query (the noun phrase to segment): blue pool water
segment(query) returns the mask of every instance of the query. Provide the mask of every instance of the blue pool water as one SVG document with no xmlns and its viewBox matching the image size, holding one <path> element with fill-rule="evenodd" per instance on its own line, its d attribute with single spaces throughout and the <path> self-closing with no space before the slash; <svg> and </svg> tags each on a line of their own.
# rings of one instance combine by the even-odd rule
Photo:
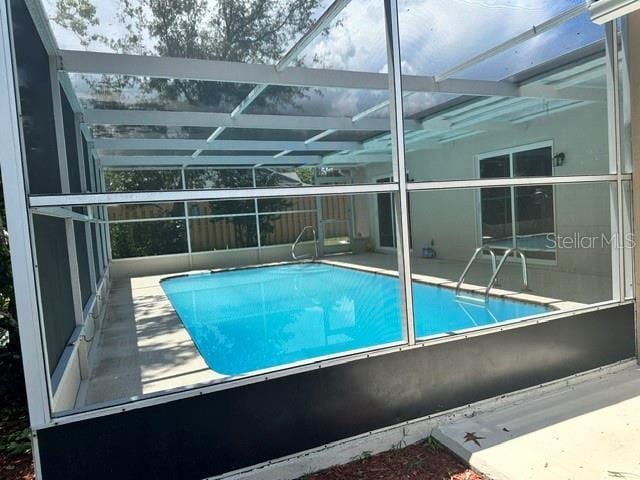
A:
<svg viewBox="0 0 640 480">
<path fill-rule="evenodd" d="M 210 368 L 222 374 L 235 375 L 344 352 L 403 341 L 403 324 L 400 313 L 398 278 L 316 263 L 307 263 L 245 269 L 170 278 L 162 282 L 163 289 Z M 454 290 L 413 282 L 414 304 L 417 337 L 426 337 L 542 313 L 548 310 L 539 305 L 490 298 L 487 307 L 456 303 Z"/>
</svg>

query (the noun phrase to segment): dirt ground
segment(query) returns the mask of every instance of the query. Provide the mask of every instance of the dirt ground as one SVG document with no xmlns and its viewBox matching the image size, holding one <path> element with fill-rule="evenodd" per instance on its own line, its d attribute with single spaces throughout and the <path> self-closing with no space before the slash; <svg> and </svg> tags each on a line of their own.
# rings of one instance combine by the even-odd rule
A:
<svg viewBox="0 0 640 480">
<path fill-rule="evenodd" d="M 366 452 L 357 459 L 346 465 L 338 466 L 319 472 L 308 475 L 299 480 L 356 480 L 360 479 L 373 480 L 486 480 L 485 477 L 469 469 L 433 440 L 427 441 L 375 455 L 368 455 Z"/>
<path fill-rule="evenodd" d="M 18 393 L 12 392 L 0 392 L 0 480 L 35 480 L 31 451 L 23 452 L 30 449 L 28 430 L 28 420 L 24 397 Z M 22 453 L 11 453 L 14 449 Z"/>
</svg>

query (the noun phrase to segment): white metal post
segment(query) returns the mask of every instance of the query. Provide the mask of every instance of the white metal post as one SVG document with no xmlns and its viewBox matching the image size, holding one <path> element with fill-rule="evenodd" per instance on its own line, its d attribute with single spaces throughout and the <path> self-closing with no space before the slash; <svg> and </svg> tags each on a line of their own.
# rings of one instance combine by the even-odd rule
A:
<svg viewBox="0 0 640 480">
<path fill-rule="evenodd" d="M 112 256 L 110 237 L 110 232 L 105 223 L 101 223 L 100 229 L 103 247 L 104 263 L 104 270 L 106 270 L 111 262 Z M 101 191 L 106 191 L 106 182 L 100 158 L 96 158 L 96 167 Z M 108 220 L 108 207 L 103 205 L 101 208 L 102 216 L 102 220 Z"/>
<path fill-rule="evenodd" d="M 401 64 L 400 42 L 397 0 L 384 0 L 385 8 L 390 100 L 391 132 L 394 180 L 399 186 L 396 204 L 396 226 L 398 261 L 402 310 L 406 320 L 407 340 L 410 345 L 415 344 L 416 340 L 414 317 L 410 257 L 410 233 L 408 215 L 409 209 L 405 157 L 404 124 Z"/>
<path fill-rule="evenodd" d="M 78 153 L 80 176 L 81 189 L 84 194 L 89 191 L 86 179 L 85 160 L 83 144 L 83 134 L 80 127 L 80 115 L 76 112 L 75 119 L 76 147 Z M 97 272 L 95 271 L 93 243 L 91 239 L 91 222 L 82 222 L 85 230 L 85 239 L 87 246 L 88 261 L 92 294 L 95 294 L 97 287 Z M 88 209 L 92 207 L 87 207 Z"/>
<path fill-rule="evenodd" d="M 620 19 L 620 31 L 621 37 L 619 57 L 620 68 L 618 73 L 619 77 L 620 116 L 620 138 L 621 146 L 620 150 L 622 173 L 625 174 L 633 171 L 632 112 L 632 101 L 631 64 L 633 60 L 630 54 L 629 18 L 625 16 Z M 622 238 L 624 246 L 625 298 L 634 298 L 634 281 L 635 275 L 634 266 L 635 262 L 634 255 L 634 248 L 627 245 L 627 237 Z M 623 216 L 623 225 L 626 220 L 624 235 L 633 234 L 633 187 L 632 182 L 628 181 L 623 187 L 624 194 L 623 203 L 624 207 Z M 626 185 L 628 190 L 624 188 Z"/>
<path fill-rule="evenodd" d="M 186 231 L 188 252 L 189 266 L 191 268 L 193 267 L 192 250 L 190 228 L 190 224 L 188 206 L 188 201 L 183 202 L 184 215 Z M 187 190 L 186 184 L 185 171 L 185 167 L 183 164 L 180 169 L 181 177 L 181 181 L 182 189 Z"/>
<path fill-rule="evenodd" d="M 315 199 L 316 205 L 316 210 L 317 236 L 316 240 L 320 256 L 325 256 L 325 224 L 324 213 L 322 205 L 322 200 L 324 197 L 317 196 Z"/>
<path fill-rule="evenodd" d="M 257 261 L 260 262 L 261 260 L 262 245 L 261 240 L 260 215 L 259 208 L 259 201 L 256 197 L 254 200 L 254 206 L 256 226 L 257 244 Z M 251 169 L 252 173 L 252 185 L 254 189 L 257 188 L 256 168 L 255 166 Z"/>
<path fill-rule="evenodd" d="M 608 123 L 609 139 L 609 161 L 611 173 L 616 174 L 616 183 L 611 193 L 612 231 L 613 236 L 612 249 L 612 275 L 613 295 L 615 299 L 622 301 L 625 296 L 625 279 L 624 250 L 621 243 L 624 235 L 623 210 L 623 174 L 622 170 L 619 89 L 620 85 L 619 80 L 618 31 L 616 22 L 612 21 L 605 25 L 607 80 Z"/>
<path fill-rule="evenodd" d="M 16 94 L 17 90 L 14 77 L 13 58 L 9 30 L 10 26 L 6 1 L 0 1 L 0 109 L 3 113 L 0 117 L 0 142 L 3 146 L 3 153 L 0 157 L 0 167 L 2 176 L 11 254 L 12 269 L 26 387 L 30 422 L 32 427 L 48 424 L 51 419 L 46 368 L 42 332 L 40 328 L 36 290 L 36 275 L 34 267 L 28 211 L 26 181 L 23 170 L 18 110 Z"/>
<path fill-rule="evenodd" d="M 56 137 L 58 157 L 58 163 L 62 193 L 70 193 L 70 187 L 68 165 L 65 138 L 62 104 L 60 85 L 58 78 L 57 63 L 55 57 L 49 57 L 50 77 L 52 96 L 52 104 Z M 80 325 L 84 322 L 82 298 L 81 297 L 78 261 L 73 220 L 69 219 L 64 219 L 67 247 L 67 252 L 69 260 L 71 284 L 70 286 L 73 298 L 75 321 L 76 325 Z"/>
<path fill-rule="evenodd" d="M 92 191 L 96 193 L 100 191 L 97 187 L 99 183 L 95 156 L 92 150 L 92 143 L 88 141 L 89 168 L 90 170 L 90 178 Z M 98 252 L 103 252 L 102 237 L 99 223 L 95 223 L 95 235 Z M 98 276 L 101 276 L 104 271 L 104 261 L 103 254 L 98 254 L 98 265 L 99 269 Z M 102 207 L 103 206 L 99 205 L 90 207 L 94 209 L 95 215 L 100 220 L 102 216 L 100 212 Z"/>
</svg>

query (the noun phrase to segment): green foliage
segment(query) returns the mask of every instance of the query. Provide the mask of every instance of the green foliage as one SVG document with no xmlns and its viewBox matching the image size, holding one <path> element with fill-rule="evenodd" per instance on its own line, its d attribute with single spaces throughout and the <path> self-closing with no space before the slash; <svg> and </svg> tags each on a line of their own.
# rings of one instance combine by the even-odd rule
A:
<svg viewBox="0 0 640 480">
<path fill-rule="evenodd" d="M 424 440 L 424 445 L 426 446 L 435 452 L 441 451 L 443 448 L 440 442 L 433 437 L 431 436 Z"/>
<path fill-rule="evenodd" d="M 16 314 L 9 247 L 7 231 L 5 229 L 5 208 L 0 182 L 0 197 L 2 197 L 0 205 L 0 368 L 8 364 L 16 363 L 20 358 L 18 327 L 16 319 Z"/>
<path fill-rule="evenodd" d="M 181 177 L 180 170 L 106 170 L 105 181 L 107 190 L 113 192 L 141 191 L 170 190 L 181 188 Z"/>
<path fill-rule="evenodd" d="M 4 198 L 2 194 L 2 184 L 0 180 L 0 451 L 10 454 L 27 453 L 31 448 L 30 430 L 26 427 L 28 423 L 26 419 L 26 399 L 21 358 L 19 336 L 13 287 L 9 249 L 8 236 L 4 226 L 6 222 Z"/>
<path fill-rule="evenodd" d="M 175 221 L 160 221 L 111 224 L 110 229 L 111 246 L 114 258 L 125 258 L 182 253 L 187 252 L 186 229 L 183 221 L 177 220 Z"/>
<path fill-rule="evenodd" d="M 57 0 L 54 22 L 73 32 L 83 45 L 102 46 L 117 52 L 251 63 L 276 64 L 293 44 L 313 26 L 320 0 L 216 0 L 121 0 L 115 4 L 118 38 L 107 38 L 92 0 Z M 186 102 L 199 109 L 214 111 L 231 111 L 248 95 L 254 85 L 114 75 L 105 75 L 98 77 L 86 77 L 85 81 L 94 94 L 94 106 L 100 108 L 115 107 L 123 88 L 134 92 L 137 106 L 172 105 L 176 102 Z M 184 222 L 150 222 L 146 225 L 132 224 L 111 226 L 112 251 L 117 258 L 184 251 L 185 230 Z M 106 178 L 109 191 L 160 190 L 182 188 L 178 170 L 141 171 L 110 171 Z M 214 173 L 201 170 L 201 178 L 193 178 L 188 188 L 235 188 L 252 186 L 251 172 L 246 170 L 220 170 Z M 295 99 L 306 96 L 305 89 L 293 87 L 272 87 L 253 102 L 254 112 L 271 112 L 279 107 L 293 104 Z M 210 221 L 234 223 L 235 245 L 257 245 L 255 218 L 247 216 L 216 219 Z M 285 211 L 291 203 L 285 199 L 268 199 L 261 202 L 261 211 Z M 243 202 L 235 202 L 240 212 L 228 212 L 229 203 L 211 201 L 208 206 L 210 214 L 243 213 Z M 259 223 L 261 235 L 273 233 L 278 215 L 260 216 Z M 266 173 L 257 179 L 259 186 L 266 187 L 275 185 L 277 176 Z M 299 175 L 304 183 L 313 183 L 313 169 L 299 169 Z M 153 133 L 167 134 L 165 127 L 154 127 Z"/>
<path fill-rule="evenodd" d="M 191 188 L 253 188 L 253 172 L 249 169 L 194 169 L 189 172 L 187 184 Z M 257 245 L 257 233 L 255 216 L 241 216 L 237 217 L 215 218 L 209 220 L 214 223 L 221 222 L 234 224 L 235 245 L 240 247 Z M 251 200 L 238 200 L 234 201 L 207 201 L 208 213 L 212 215 L 219 215 L 243 213 L 255 213 L 255 203 Z M 284 198 L 268 198 L 259 200 L 259 211 L 264 212 L 276 212 L 285 210 L 291 206 L 291 201 Z M 276 186 L 278 181 L 278 175 L 267 169 L 256 169 L 256 187 L 269 187 Z M 261 235 L 267 235 L 275 230 L 275 222 L 280 215 L 261 215 L 259 219 L 259 226 Z"/>
<path fill-rule="evenodd" d="M 89 30 L 91 26 L 95 26 L 99 24 L 96 14 L 96 10 L 95 6 L 91 4 L 90 0 L 58 0 L 56 6 L 56 15 L 53 20 L 60 25 L 75 33 L 78 37 L 82 45 L 87 46 L 92 41 L 103 38 L 97 35 L 90 35 Z"/>
<path fill-rule="evenodd" d="M 100 34 L 100 20 L 90 0 L 57 0 L 54 21 L 77 35 L 84 46 L 96 42 L 117 52 L 241 62 L 274 64 L 281 59 L 289 46 L 310 28 L 314 20 L 313 14 L 320 0 L 296 0 L 284 1 L 262 0 L 220 0 L 213 2 L 205 0 L 120 0 L 116 19 L 125 32 L 114 39 Z M 98 79 L 85 79 L 96 93 L 116 93 L 126 87 L 135 87 L 141 93 L 148 93 L 147 102 L 183 100 L 200 107 L 208 105 L 231 110 L 247 95 L 253 85 L 152 78 L 128 77 L 110 75 Z M 270 95 L 261 95 L 255 104 L 265 107 L 287 103 L 304 93 L 302 88 L 284 88 L 270 89 Z M 106 102 L 99 106 L 109 106 Z"/>
<path fill-rule="evenodd" d="M 30 453 L 32 448 L 31 437 L 31 429 L 27 427 L 22 429 L 12 432 L 5 436 L 0 436 L 0 452 L 3 452 L 8 455 L 17 455 Z"/>
<path fill-rule="evenodd" d="M 310 167 L 300 167 L 295 169 L 295 172 L 304 184 L 311 185 L 315 184 L 315 169 Z"/>
</svg>

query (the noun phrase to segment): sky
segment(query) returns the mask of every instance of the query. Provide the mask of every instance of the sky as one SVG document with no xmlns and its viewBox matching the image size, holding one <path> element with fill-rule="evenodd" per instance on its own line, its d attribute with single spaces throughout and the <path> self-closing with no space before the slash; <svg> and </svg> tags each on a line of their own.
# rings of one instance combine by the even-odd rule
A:
<svg viewBox="0 0 640 480">
<path fill-rule="evenodd" d="M 404 74 L 421 75 L 435 75 L 544 21 L 583 2 L 585 0 L 398 0 L 401 44 L 402 69 Z M 303 65 L 311 67 L 373 72 L 387 72 L 387 59 L 383 0 L 352 0 L 332 24 L 327 34 L 320 36 L 305 49 L 301 58 Z M 601 39 L 603 35 L 602 27 L 594 25 L 585 14 L 468 70 L 455 75 L 460 78 L 498 80 L 557 56 Z M 387 92 L 370 92 L 359 90 L 324 89 L 313 91 L 296 105 L 281 112 L 316 115 L 352 115 L 388 98 Z M 117 19 L 119 0 L 91 0 L 96 6 L 100 23 L 93 31 L 114 39 L 124 34 L 124 27 Z M 62 49 L 85 49 L 74 34 L 52 23 L 55 35 Z M 419 94 L 413 98 L 413 109 L 450 98 L 442 95 Z M 43 0 L 49 18 L 55 17 L 55 0 Z M 88 48 L 95 51 L 109 51 L 104 45 L 94 42 Z M 330 0 L 324 0 L 313 16 L 319 16 Z M 152 51 L 153 39 L 148 38 L 144 41 Z M 81 79 L 75 83 L 82 94 L 83 87 Z M 216 9 L 217 1 L 211 0 L 211 8 Z M 128 92 L 135 97 L 137 93 Z"/>
</svg>

